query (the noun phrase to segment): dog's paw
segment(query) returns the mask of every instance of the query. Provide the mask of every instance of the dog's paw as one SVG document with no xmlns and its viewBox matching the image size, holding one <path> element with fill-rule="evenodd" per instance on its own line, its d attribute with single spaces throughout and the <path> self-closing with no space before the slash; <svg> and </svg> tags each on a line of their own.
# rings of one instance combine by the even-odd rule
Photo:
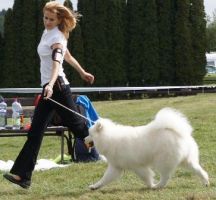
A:
<svg viewBox="0 0 216 200">
<path fill-rule="evenodd" d="M 156 183 L 158 184 L 154 184 L 151 188 L 151 189 L 155 190 L 164 188 L 166 186 L 160 183 Z"/>
<path fill-rule="evenodd" d="M 147 184 L 147 188 L 150 189 L 154 189 L 156 185 L 157 184 L 152 184 L 154 183 L 150 184 Z"/>
<path fill-rule="evenodd" d="M 206 187 L 209 187 L 210 186 L 210 182 L 208 180 L 205 184 Z"/>
<path fill-rule="evenodd" d="M 94 190 L 98 189 L 99 187 L 95 185 L 97 184 L 91 184 L 93 185 L 89 185 L 89 189 Z"/>
</svg>

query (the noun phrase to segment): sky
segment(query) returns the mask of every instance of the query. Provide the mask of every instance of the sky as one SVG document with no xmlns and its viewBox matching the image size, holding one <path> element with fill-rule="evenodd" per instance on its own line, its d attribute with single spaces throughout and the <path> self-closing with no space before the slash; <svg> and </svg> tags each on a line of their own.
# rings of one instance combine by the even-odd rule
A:
<svg viewBox="0 0 216 200">
<path fill-rule="evenodd" d="M 212 16 L 214 10 L 216 10 L 216 0 L 204 0 L 205 11 L 207 15 Z M 13 5 L 14 0 L 0 0 L 0 12 L 3 9 L 7 9 L 12 7 Z M 73 4 L 74 8 L 76 8 L 77 0 L 71 0 Z M 63 0 L 56 0 L 62 3 L 65 1 Z"/>
</svg>

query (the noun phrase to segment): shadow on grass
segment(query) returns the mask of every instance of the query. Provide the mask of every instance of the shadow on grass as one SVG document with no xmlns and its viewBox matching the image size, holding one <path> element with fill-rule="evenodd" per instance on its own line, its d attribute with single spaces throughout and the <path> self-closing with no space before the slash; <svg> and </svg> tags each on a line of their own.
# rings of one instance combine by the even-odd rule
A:
<svg viewBox="0 0 216 200">
<path fill-rule="evenodd" d="M 148 187 L 137 187 L 133 186 L 129 187 L 129 186 L 124 187 L 115 185 L 113 186 L 107 186 L 103 188 L 96 190 L 91 190 L 87 188 L 73 188 L 67 190 L 61 191 L 59 190 L 55 192 L 49 193 L 45 193 L 41 191 L 39 192 L 34 186 L 28 190 L 23 189 L 19 186 L 6 184 L 4 188 L 0 192 L 0 197 L 10 197 L 10 199 L 16 199 L 17 195 L 22 196 L 23 199 L 28 199 L 30 198 L 34 200 L 37 199 L 69 199 L 67 198 L 76 199 L 81 199 L 85 197 L 87 197 L 91 199 L 93 199 L 102 195 L 111 195 L 118 196 L 122 194 L 126 195 L 129 194 L 141 194 L 145 193 L 149 195 L 151 195 L 154 193 L 158 195 L 163 195 L 167 193 L 173 192 L 175 193 L 178 188 L 186 189 L 190 188 L 187 195 L 185 194 L 186 199 L 190 200 L 194 199 L 198 200 L 204 200 L 199 196 L 201 195 L 196 195 L 190 194 L 192 190 L 197 187 L 195 185 L 191 185 L 191 186 L 187 184 L 187 186 L 183 184 L 178 185 L 178 187 L 179 188 L 173 187 L 172 184 L 162 189 L 155 189 L 157 190 L 146 188 Z"/>
<path fill-rule="evenodd" d="M 147 191 L 153 191 L 155 190 L 141 188 L 133 189 L 126 189 L 110 188 L 103 188 L 105 189 L 91 190 L 89 189 L 81 191 L 71 191 L 65 192 L 58 194 L 56 194 L 53 196 L 58 197 L 68 197 L 70 196 L 76 199 L 79 199 L 85 196 L 91 197 L 96 196 L 104 195 L 108 195 L 112 194 L 113 195 L 121 193 L 131 193 L 129 192 L 141 193 Z M 50 199 L 53 195 L 48 195 L 50 196 L 46 196 L 46 198 L 49 197 Z M 1 195 L 1 191 L 0 193 Z M 155 191 L 156 193 L 156 190 Z"/>
</svg>

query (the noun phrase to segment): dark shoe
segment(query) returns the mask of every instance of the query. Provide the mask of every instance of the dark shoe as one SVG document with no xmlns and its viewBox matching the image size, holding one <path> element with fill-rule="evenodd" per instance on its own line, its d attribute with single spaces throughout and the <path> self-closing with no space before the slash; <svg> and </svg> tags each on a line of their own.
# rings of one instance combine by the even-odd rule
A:
<svg viewBox="0 0 216 200">
<path fill-rule="evenodd" d="M 30 187 L 31 183 L 29 180 L 22 179 L 20 180 L 15 179 L 14 176 L 8 173 L 4 174 L 3 173 L 3 177 L 9 181 L 22 187 L 23 188 L 28 189 Z"/>
</svg>

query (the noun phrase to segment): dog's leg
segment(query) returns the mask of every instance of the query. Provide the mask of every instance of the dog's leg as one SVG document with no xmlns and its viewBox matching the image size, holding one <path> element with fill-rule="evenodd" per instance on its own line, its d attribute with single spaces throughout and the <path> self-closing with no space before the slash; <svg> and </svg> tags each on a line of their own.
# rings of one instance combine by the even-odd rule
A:
<svg viewBox="0 0 216 200">
<path fill-rule="evenodd" d="M 171 176 L 171 173 L 163 173 L 159 176 L 161 176 L 160 179 L 159 183 L 157 183 L 154 187 L 153 185 L 153 189 L 157 189 L 162 188 L 166 186 Z"/>
<path fill-rule="evenodd" d="M 160 167 L 158 164 L 157 167 L 158 165 L 157 169 L 160 174 L 160 181 L 152 188 L 155 189 L 162 188 L 166 186 L 168 182 L 171 177 L 172 174 L 175 170 L 177 166 L 172 163 L 167 163 L 166 165 L 162 165 L 161 163 Z"/>
<path fill-rule="evenodd" d="M 146 183 L 146 184 L 149 188 L 153 188 L 155 186 L 154 181 L 154 175 L 155 175 L 153 171 L 149 168 L 138 168 L 133 171 Z"/>
<path fill-rule="evenodd" d="M 199 161 L 199 153 L 198 148 L 195 142 L 194 141 L 191 145 L 191 150 L 188 155 L 187 157 L 182 164 L 187 167 L 200 177 L 204 185 L 207 186 L 209 185 L 209 180 L 208 173 L 200 166 Z"/>
<path fill-rule="evenodd" d="M 200 177 L 202 181 L 205 186 L 209 186 L 210 182 L 209 184 L 209 179 L 208 174 L 200 165 L 198 162 L 191 162 L 189 163 L 188 164 L 189 168 Z"/>
<path fill-rule="evenodd" d="M 106 185 L 116 179 L 121 175 L 122 170 L 112 166 L 113 165 L 108 165 L 108 167 L 103 176 L 98 182 L 94 184 L 89 186 L 90 189 L 94 190 Z"/>
</svg>

